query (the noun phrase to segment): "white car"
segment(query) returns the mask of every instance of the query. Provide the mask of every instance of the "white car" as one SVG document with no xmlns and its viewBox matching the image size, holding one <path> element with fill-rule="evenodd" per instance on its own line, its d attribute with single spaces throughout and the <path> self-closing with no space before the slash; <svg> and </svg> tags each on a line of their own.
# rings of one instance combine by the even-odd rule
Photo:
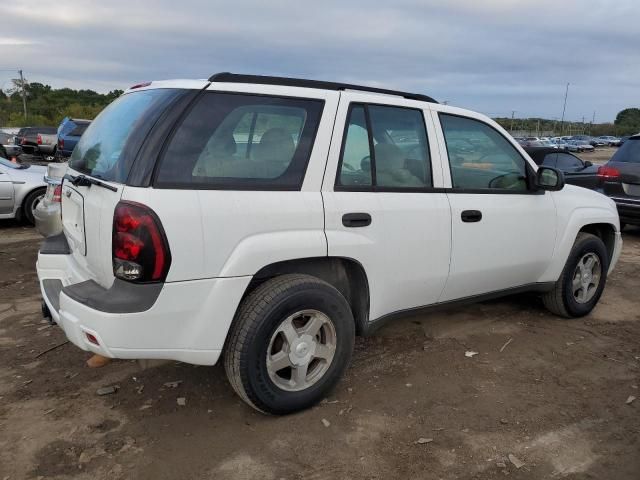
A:
<svg viewBox="0 0 640 480">
<path fill-rule="evenodd" d="M 171 359 L 207 366 L 223 360 L 231 385 L 245 402 L 264 413 L 283 414 L 308 407 L 325 397 L 348 367 L 356 336 L 369 334 L 386 321 L 425 309 L 526 291 L 539 292 L 550 311 L 565 318 L 587 315 L 595 307 L 621 251 L 620 223 L 614 202 L 593 191 L 565 184 L 560 171 L 536 165 L 504 129 L 484 115 L 442 104 L 422 95 L 327 82 L 217 73 L 207 81 L 161 81 L 132 87 L 103 111 L 89 127 L 73 152 L 62 188 L 62 234 L 45 240 L 37 258 L 37 271 L 46 308 L 76 347 L 110 357 L 128 359 Z"/>
<path fill-rule="evenodd" d="M 46 185 L 44 178 L 47 169 L 43 166 L 16 163 L 0 156 L 0 219 L 24 218 L 28 222 L 34 225 L 34 211 L 45 195 Z"/>
</svg>

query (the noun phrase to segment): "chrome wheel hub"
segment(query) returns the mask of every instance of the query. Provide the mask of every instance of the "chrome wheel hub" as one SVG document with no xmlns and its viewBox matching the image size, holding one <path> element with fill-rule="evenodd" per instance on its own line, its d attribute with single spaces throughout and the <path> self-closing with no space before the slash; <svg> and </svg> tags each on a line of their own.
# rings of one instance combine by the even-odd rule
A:
<svg viewBox="0 0 640 480">
<path fill-rule="evenodd" d="M 574 298 L 578 303 L 587 303 L 594 297 L 598 288 L 602 272 L 602 267 L 600 259 L 595 253 L 587 253 L 581 257 L 574 272 L 572 284 L 572 290 Z"/>
<path fill-rule="evenodd" d="M 328 316 L 318 310 L 304 310 L 295 313 L 286 318 L 276 329 L 271 338 L 267 353 L 266 364 L 269 377 L 279 388 L 289 391 L 298 391 L 306 389 L 318 382 L 325 374 L 332 362 L 336 349 L 336 333 L 335 328 Z"/>
</svg>

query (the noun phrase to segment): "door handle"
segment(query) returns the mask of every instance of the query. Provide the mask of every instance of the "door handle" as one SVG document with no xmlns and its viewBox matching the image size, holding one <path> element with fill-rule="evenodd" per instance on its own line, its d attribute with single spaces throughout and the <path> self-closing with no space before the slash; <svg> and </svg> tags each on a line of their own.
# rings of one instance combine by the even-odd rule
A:
<svg viewBox="0 0 640 480">
<path fill-rule="evenodd" d="M 372 220 L 370 215 L 367 213 L 348 213 L 343 215 L 342 219 L 342 223 L 344 227 L 356 228 L 359 227 L 365 227 L 370 225 Z"/>
<path fill-rule="evenodd" d="M 462 221 L 465 222 L 471 223 L 475 222 L 479 222 L 482 218 L 482 212 L 478 210 L 464 210 L 466 211 L 462 211 L 461 216 Z"/>
</svg>

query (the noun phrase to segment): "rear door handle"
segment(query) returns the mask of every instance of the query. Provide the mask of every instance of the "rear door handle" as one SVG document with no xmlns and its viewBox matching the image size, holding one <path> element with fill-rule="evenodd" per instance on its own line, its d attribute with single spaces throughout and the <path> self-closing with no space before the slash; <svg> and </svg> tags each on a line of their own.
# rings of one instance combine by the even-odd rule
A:
<svg viewBox="0 0 640 480">
<path fill-rule="evenodd" d="M 370 225 L 372 220 L 370 215 L 367 213 L 348 213 L 343 215 L 342 219 L 342 223 L 344 227 L 356 228 L 359 227 L 365 227 Z"/>
<path fill-rule="evenodd" d="M 462 221 L 465 222 L 471 223 L 475 222 L 479 222 L 482 218 L 482 212 L 478 210 L 464 210 L 466 211 L 462 211 L 461 216 Z"/>
</svg>

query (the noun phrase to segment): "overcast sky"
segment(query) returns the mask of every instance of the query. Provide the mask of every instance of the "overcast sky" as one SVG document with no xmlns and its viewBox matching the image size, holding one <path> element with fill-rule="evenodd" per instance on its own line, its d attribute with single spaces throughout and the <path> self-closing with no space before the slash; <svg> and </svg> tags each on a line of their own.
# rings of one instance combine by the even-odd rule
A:
<svg viewBox="0 0 640 480">
<path fill-rule="evenodd" d="M 266 0 L 216 2 L 209 0 L 4 0 L 0 9 L 0 69 L 22 68 L 29 81 L 46 83 L 56 87 L 90 88 L 103 92 L 146 80 L 173 78 L 204 78 L 217 71 L 293 76 L 368 84 L 429 94 L 436 99 L 496 116 L 510 116 L 513 109 L 518 117 L 560 118 L 566 82 L 571 82 L 566 117 L 572 120 L 590 119 L 596 111 L 596 122 L 611 121 L 620 109 L 640 105 L 640 36 L 638 0 L 442 0 L 389 0 L 384 2 L 339 0 L 294 1 Z M 8 88 L 13 73 L 0 71 L 0 88 Z"/>
</svg>

